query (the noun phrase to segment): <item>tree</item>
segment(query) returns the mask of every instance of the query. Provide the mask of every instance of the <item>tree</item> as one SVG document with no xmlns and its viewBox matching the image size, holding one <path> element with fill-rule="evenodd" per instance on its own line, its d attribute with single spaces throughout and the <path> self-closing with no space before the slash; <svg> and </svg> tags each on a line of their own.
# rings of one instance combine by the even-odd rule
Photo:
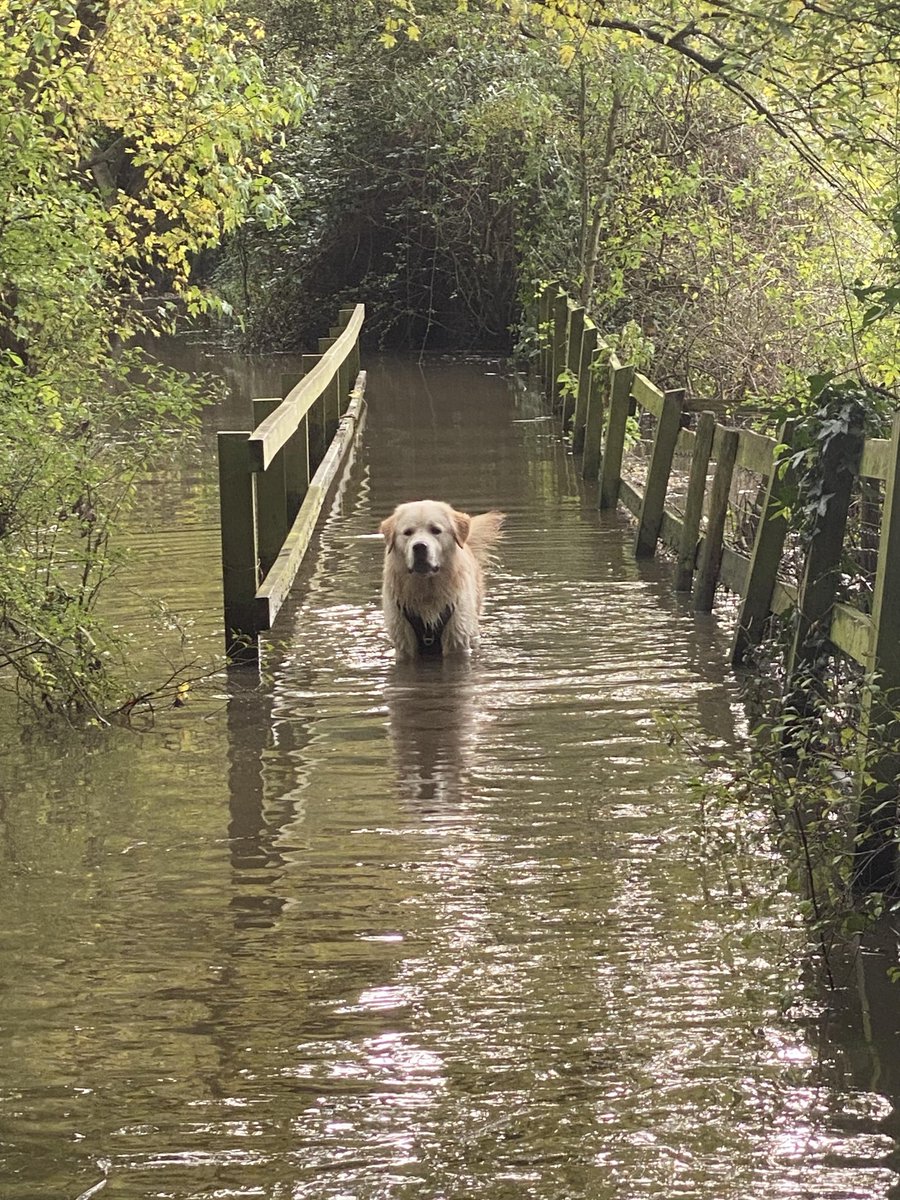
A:
<svg viewBox="0 0 900 1200">
<path fill-rule="evenodd" d="M 13 678 L 31 701 L 46 708 L 101 712 L 114 694 L 112 642 L 94 615 L 98 593 L 110 570 L 109 545 L 117 517 L 130 500 L 135 480 L 178 429 L 190 432 L 197 402 L 195 390 L 131 346 L 132 338 L 166 329 L 177 311 L 201 312 L 213 301 L 190 282 L 194 258 L 247 218 L 276 221 L 281 203 L 263 170 L 273 135 L 300 114 L 306 93 L 290 78 L 274 87 L 255 48 L 261 27 L 229 13 L 221 0 L 2 0 L 0 15 L 0 675 Z"/>
<path fill-rule="evenodd" d="M 309 119 L 287 135 L 285 146 L 276 152 L 275 165 L 289 192 L 290 223 L 271 232 L 249 223 L 230 244 L 230 253 L 218 277 L 234 306 L 243 306 L 252 345 L 294 346 L 324 329 L 316 327 L 338 300 L 366 299 L 368 335 L 396 346 L 508 348 L 519 307 L 521 278 L 532 279 L 548 266 L 546 231 L 556 227 L 563 242 L 569 238 L 563 219 L 573 181 L 555 153 L 561 109 L 553 88 L 558 66 L 495 14 L 475 14 L 462 26 L 457 19 L 432 23 L 421 41 L 404 40 L 391 52 L 381 47 L 364 19 L 341 40 L 308 30 L 305 6 L 296 16 L 297 29 L 282 34 L 306 58 L 306 68 L 317 84 Z M 369 69 L 359 71 L 363 53 Z"/>
<path fill-rule="evenodd" d="M 531 37 L 542 37 L 555 44 L 565 65 L 596 41 L 625 50 L 649 44 L 689 63 L 737 98 L 752 115 L 768 124 L 821 177 L 868 212 L 876 195 L 889 187 L 892 208 L 897 202 L 898 132 L 896 114 L 900 44 L 900 14 L 891 0 L 777 0 L 776 4 L 763 0 L 661 0 L 648 4 L 623 0 L 602 6 L 582 0 L 484 0 L 487 6 L 501 11 Z M 396 0 L 383 37 L 392 44 L 402 32 L 419 39 L 424 20 L 411 0 Z M 469 0 L 457 0 L 460 13 L 470 10 Z"/>
<path fill-rule="evenodd" d="M 517 20 L 487 1 L 460 13 L 422 2 L 412 39 L 404 31 L 412 10 L 398 11 L 379 48 L 371 32 L 379 14 L 358 8 L 359 29 L 328 21 L 328 8 L 279 5 L 279 31 L 318 85 L 311 116 L 276 153 L 276 166 L 291 191 L 290 224 L 271 232 L 248 223 L 233 241 L 222 271 L 231 301 L 244 310 L 250 344 L 292 346 L 316 333 L 321 314 L 350 299 L 365 298 L 372 314 L 368 329 L 395 345 L 505 348 L 537 281 L 560 277 L 589 304 L 606 332 L 639 323 L 655 347 L 654 370 L 660 380 L 729 405 L 778 394 L 820 362 L 838 370 L 853 361 L 845 283 L 873 268 L 878 230 L 815 173 L 798 169 L 795 150 L 762 119 L 749 119 L 747 104 L 683 55 L 624 30 L 539 24 L 540 6 L 519 7 Z M 890 361 L 874 328 L 857 347 L 876 365 Z M 363 52 L 372 69 L 358 70 Z"/>
<path fill-rule="evenodd" d="M 532 45 L 543 45 L 564 72 L 579 80 L 579 121 L 581 214 L 580 261 L 577 271 L 561 267 L 570 284 L 589 297 L 598 265 L 614 269 L 617 234 L 610 235 L 622 205 L 635 197 L 622 191 L 621 179 L 636 159 L 637 112 L 649 101 L 665 125 L 674 126 L 680 95 L 708 93 L 700 104 L 719 113 L 718 125 L 741 130 L 739 138 L 773 160 L 775 178 L 787 181 L 780 164 L 791 163 L 798 196 L 785 196 L 789 219 L 780 223 L 796 244 L 796 264 L 815 292 L 834 294 L 844 306 L 841 353 L 835 341 L 819 348 L 842 364 L 853 360 L 889 381 L 897 377 L 895 333 L 876 323 L 900 305 L 896 232 L 900 201 L 900 150 L 896 117 L 900 55 L 900 22 L 894 5 L 876 0 L 859 6 L 847 0 L 786 0 L 772 5 L 765 0 L 651 0 L 650 4 L 620 0 L 604 5 L 572 0 L 458 0 L 459 21 L 470 21 L 475 13 L 496 13 Z M 398 50 L 408 35 L 418 44 L 446 19 L 445 9 L 427 0 L 395 0 L 381 40 Z M 677 184 L 669 168 L 671 156 L 655 165 L 684 196 L 700 163 L 682 164 Z M 820 279 L 815 282 L 801 261 L 802 239 L 809 240 Z M 792 210 L 802 197 L 808 209 L 804 232 Z M 722 205 L 707 208 L 721 242 Z M 648 260 L 629 239 L 626 258 Z M 725 194 L 740 198 L 739 180 L 733 177 Z M 766 183 L 764 162 L 753 173 L 761 187 Z M 865 319 L 853 305 L 854 295 L 866 304 Z M 744 230 L 739 220 L 730 227 L 742 239 Z M 709 238 L 700 239 L 701 250 L 711 246 Z M 742 202 L 754 197 L 744 188 Z M 831 242 L 830 264 L 824 243 Z"/>
</svg>

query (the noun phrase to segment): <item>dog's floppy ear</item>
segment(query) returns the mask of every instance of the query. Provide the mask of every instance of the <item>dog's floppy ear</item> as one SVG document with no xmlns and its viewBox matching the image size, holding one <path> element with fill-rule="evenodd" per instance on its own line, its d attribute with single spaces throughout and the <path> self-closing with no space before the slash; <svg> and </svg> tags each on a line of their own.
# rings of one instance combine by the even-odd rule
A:
<svg viewBox="0 0 900 1200">
<path fill-rule="evenodd" d="M 381 522 L 380 531 L 387 543 L 387 550 L 392 551 L 394 547 L 396 534 L 396 514 L 393 514 Z"/>
<path fill-rule="evenodd" d="M 471 524 L 471 519 L 468 514 L 452 510 L 452 522 L 454 538 L 457 544 L 462 547 L 469 535 Z"/>
</svg>

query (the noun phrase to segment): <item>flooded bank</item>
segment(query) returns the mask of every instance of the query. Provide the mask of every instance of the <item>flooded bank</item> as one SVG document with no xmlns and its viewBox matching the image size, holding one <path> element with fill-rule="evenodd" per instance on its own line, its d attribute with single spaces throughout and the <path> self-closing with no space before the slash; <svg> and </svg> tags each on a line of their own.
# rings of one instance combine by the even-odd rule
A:
<svg viewBox="0 0 900 1200">
<path fill-rule="evenodd" d="M 264 655 L 262 681 L 239 675 L 142 731 L 58 732 L 5 741 L 0 766 L 0 1110 L 3 1195 L 18 1200 L 76 1196 L 365 1200 L 477 1197 L 547 1200 L 885 1198 L 897 1195 L 897 996 L 885 979 L 891 947 L 850 964 L 847 989 L 828 1014 L 806 968 L 806 941 L 765 836 L 765 814 L 703 813 L 690 783 L 697 767 L 657 733 L 659 714 L 681 721 L 706 746 L 729 746 L 744 737 L 743 716 L 727 662 L 727 630 L 678 606 L 665 564 L 634 562 L 625 518 L 597 513 L 552 425 L 491 365 L 390 362 L 371 367 L 367 424 L 352 470 Z M 427 494 L 474 513 L 494 506 L 508 512 L 507 534 L 490 580 L 482 653 L 472 664 L 395 664 L 381 628 L 379 522 L 399 501 Z M 214 463 L 208 453 L 149 489 L 122 621 L 138 624 L 141 603 L 154 596 L 191 617 L 198 652 L 218 647 L 221 634 Z M 235 401 L 207 417 L 207 430 L 244 425 Z M 267 395 L 283 365 L 236 387 Z"/>
</svg>

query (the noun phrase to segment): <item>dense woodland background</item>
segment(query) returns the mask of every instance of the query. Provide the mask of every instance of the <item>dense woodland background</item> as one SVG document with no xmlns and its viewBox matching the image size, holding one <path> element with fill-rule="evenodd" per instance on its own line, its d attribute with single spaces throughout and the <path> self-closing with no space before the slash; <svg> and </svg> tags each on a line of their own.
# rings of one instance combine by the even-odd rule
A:
<svg viewBox="0 0 900 1200">
<path fill-rule="evenodd" d="M 122 652 L 95 616 L 97 598 L 115 563 L 115 525 L 151 463 L 194 430 L 200 390 L 139 348 L 188 321 L 245 350 L 307 348 L 344 301 L 365 300 L 372 342 L 406 350 L 531 351 L 528 302 L 543 281 L 558 278 L 590 305 L 601 329 L 615 335 L 657 380 L 727 409 L 768 413 L 771 424 L 808 403 L 810 373 L 867 382 L 874 423 L 892 407 L 899 366 L 896 311 L 900 303 L 900 14 L 893 4 L 806 0 L 589 5 L 579 0 L 361 3 L 316 0 L 1 0 L 0 57 L 0 673 L 35 707 L 104 719 L 128 692 Z"/>
</svg>

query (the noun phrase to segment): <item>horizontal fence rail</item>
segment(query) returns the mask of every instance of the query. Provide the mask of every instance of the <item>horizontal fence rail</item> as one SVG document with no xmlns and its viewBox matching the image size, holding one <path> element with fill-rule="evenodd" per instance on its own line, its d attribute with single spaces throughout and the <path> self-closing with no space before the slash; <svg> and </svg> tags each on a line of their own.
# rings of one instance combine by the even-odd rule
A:
<svg viewBox="0 0 900 1200">
<path fill-rule="evenodd" d="M 320 355 L 303 355 L 303 374 L 298 383 L 294 377 L 282 379 L 282 397 L 253 400 L 254 430 L 218 433 L 219 482 L 226 654 L 236 663 L 257 661 L 259 633 L 271 628 L 297 574 L 327 496 L 356 437 L 364 415 L 366 375 L 360 368 L 359 339 L 364 319 L 363 304 L 340 312 L 339 322 L 319 344 Z"/>
<path fill-rule="evenodd" d="M 537 296 L 538 360 L 545 392 L 571 436 L 573 449 L 582 455 L 582 477 L 598 483 L 598 506 L 610 509 L 621 503 L 636 519 L 635 556 L 652 556 L 661 542 L 675 554 L 674 589 L 690 594 L 695 612 L 711 612 L 719 585 L 741 598 L 730 661 L 741 666 L 762 638 L 770 615 L 792 614 L 795 632 L 787 666 L 789 679 L 823 646 L 856 661 L 879 684 L 878 697 L 863 719 L 885 744 L 900 744 L 900 729 L 894 709 L 900 706 L 900 494 L 900 413 L 896 415 L 890 439 L 860 439 L 855 480 L 883 483 L 884 493 L 871 614 L 838 600 L 836 592 L 853 480 L 831 479 L 829 508 L 809 549 L 798 587 L 779 577 L 789 532 L 785 503 L 787 484 L 781 463 L 791 456 L 792 425 L 784 426 L 777 439 L 719 423 L 712 412 L 687 413 L 684 391 L 663 391 L 631 364 L 622 363 L 589 316 L 556 284 L 550 284 Z M 860 783 L 859 827 L 870 829 L 875 815 L 890 811 L 890 821 L 877 817 L 882 839 L 876 849 L 876 874 L 898 878 L 895 851 L 900 793 L 900 755 L 879 755 Z M 754 474 L 763 500 L 752 549 L 749 555 L 726 543 L 725 534 L 733 476 L 739 469 Z M 629 422 L 645 412 L 653 422 L 654 432 L 645 481 L 641 487 L 621 477 Z M 680 514 L 668 502 L 675 455 L 691 460 Z"/>
</svg>

